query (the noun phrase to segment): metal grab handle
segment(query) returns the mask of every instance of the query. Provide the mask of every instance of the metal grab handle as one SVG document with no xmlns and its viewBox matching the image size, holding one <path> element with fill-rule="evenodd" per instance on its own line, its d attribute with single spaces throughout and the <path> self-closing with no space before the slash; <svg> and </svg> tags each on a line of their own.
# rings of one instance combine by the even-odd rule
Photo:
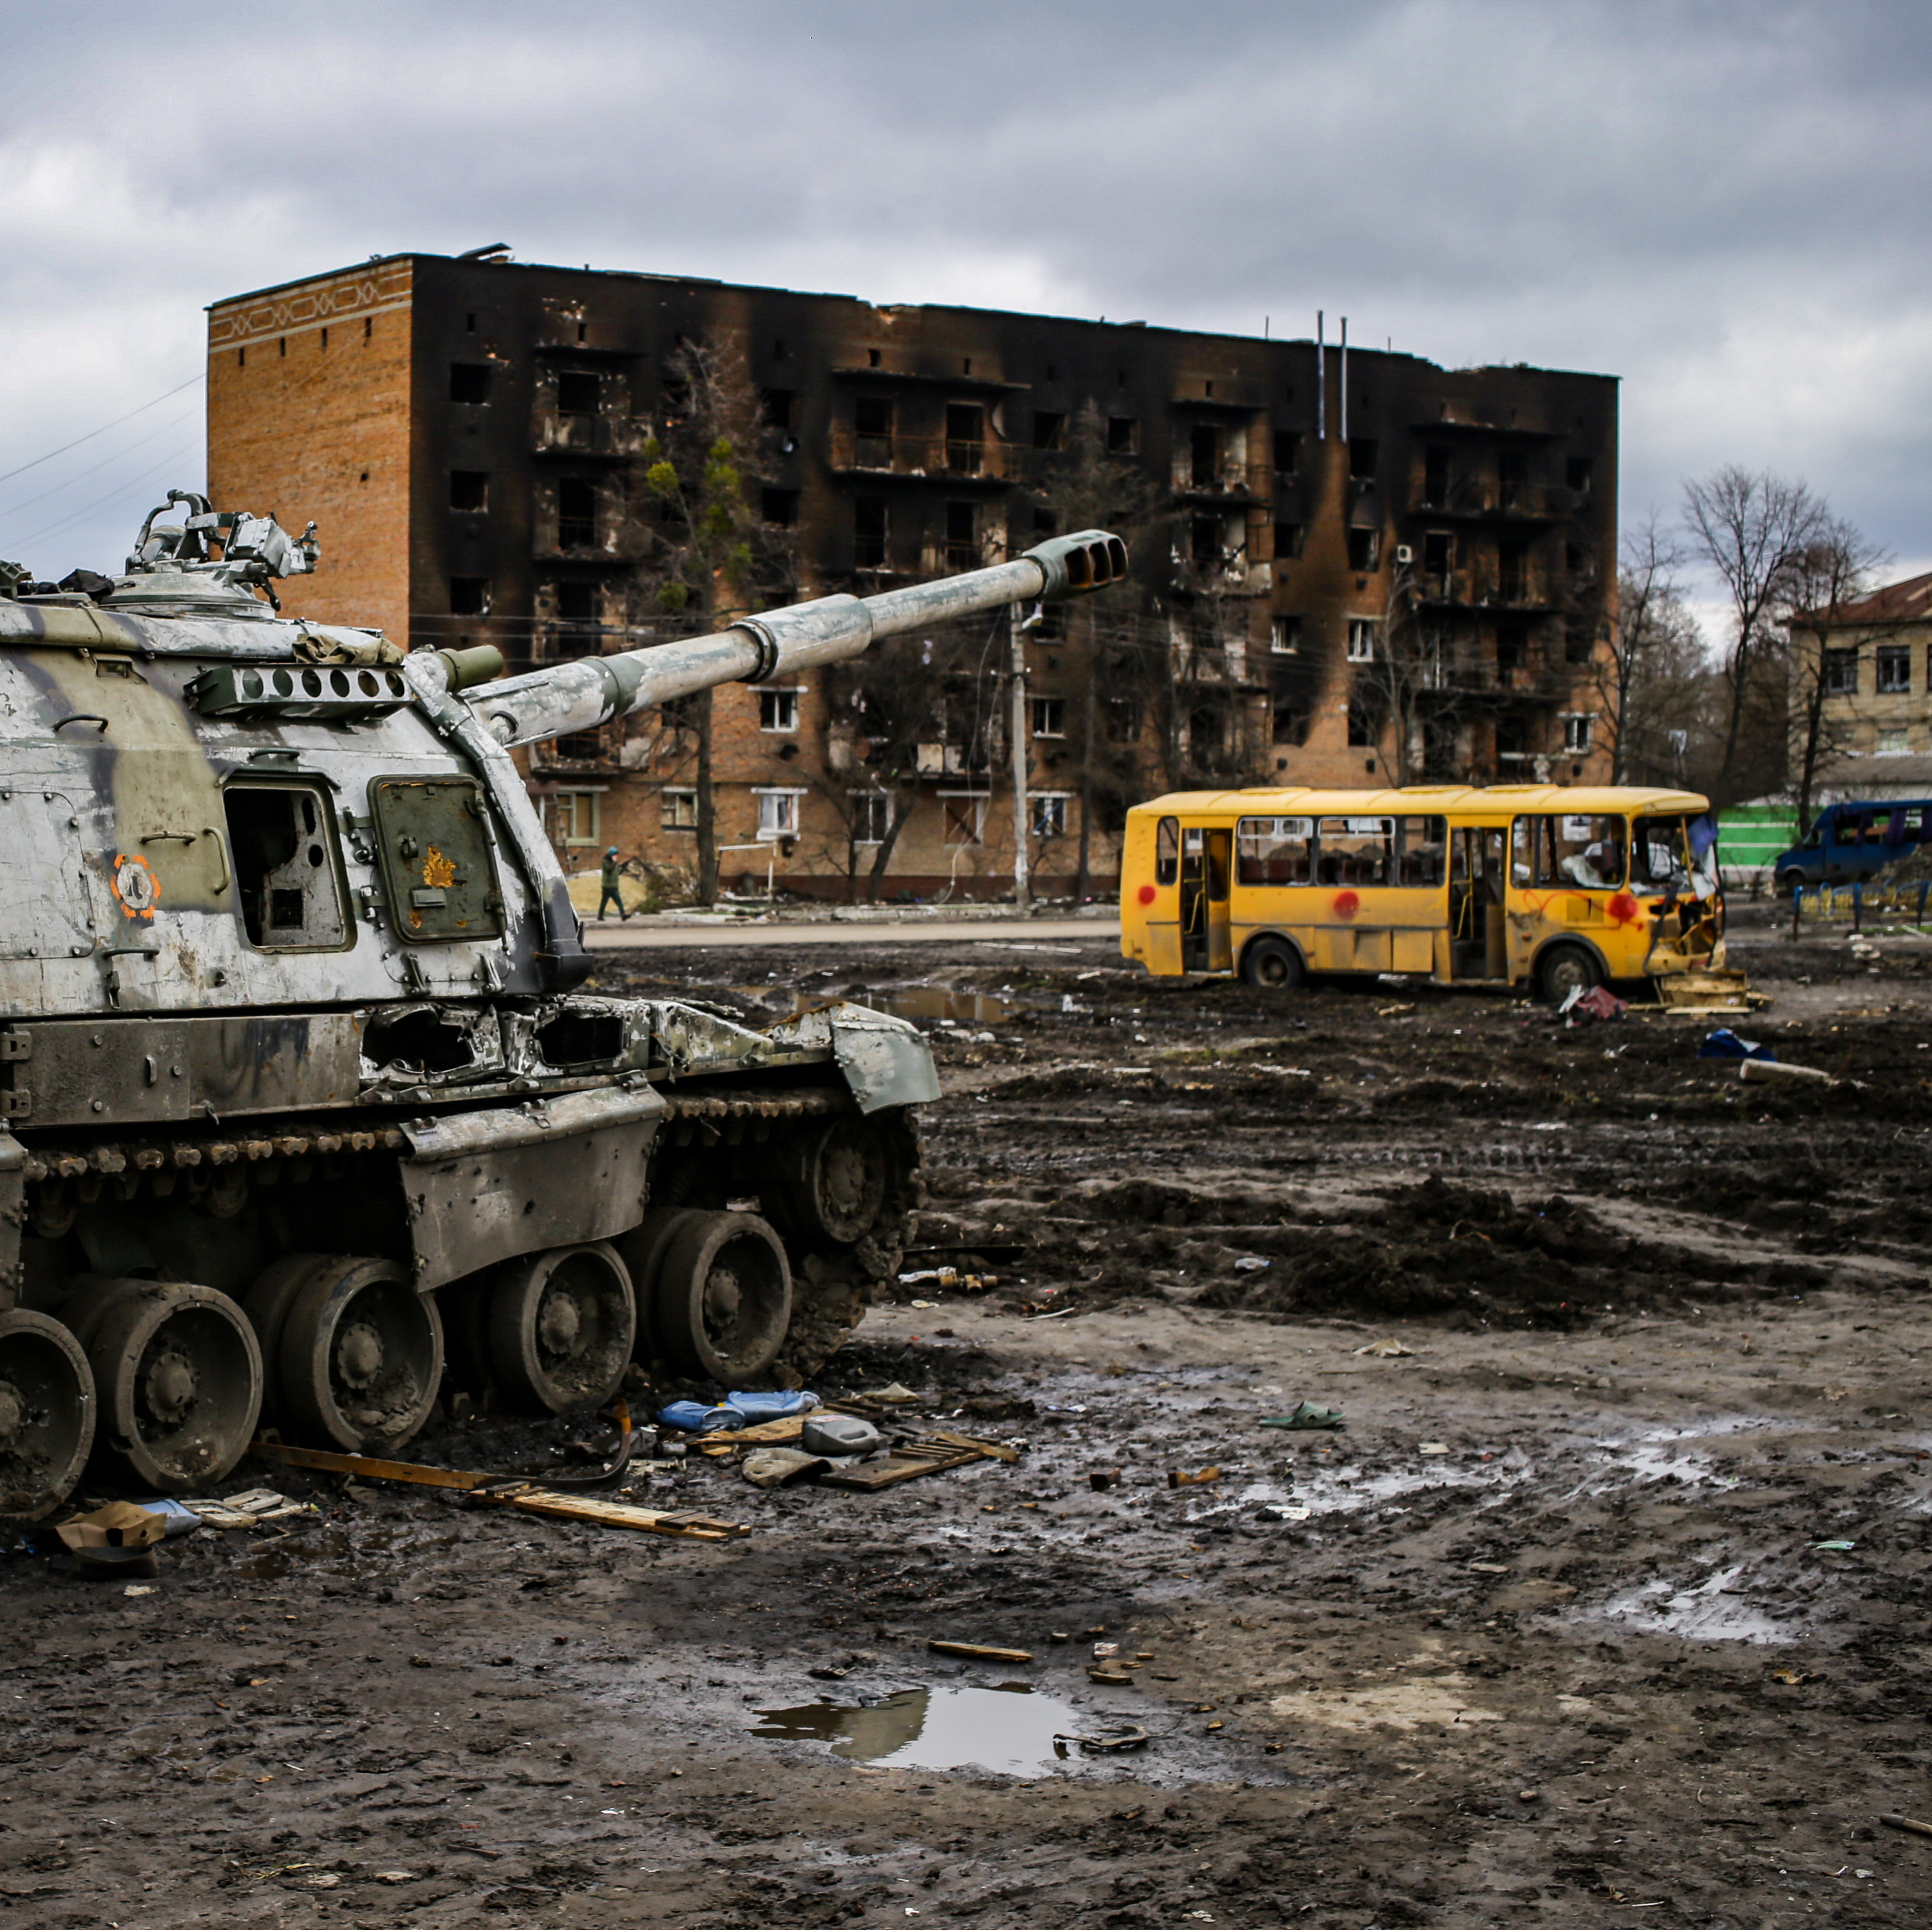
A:
<svg viewBox="0 0 1932 1930">
<path fill-rule="evenodd" d="M 212 839 L 220 862 L 221 874 L 220 880 L 213 888 L 214 895 L 220 896 L 227 890 L 232 876 L 221 834 L 214 827 L 203 827 L 202 834 Z"/>
<path fill-rule="evenodd" d="M 195 841 L 197 833 L 153 833 L 143 836 L 140 841 L 142 845 L 158 842 L 176 841 L 188 844 Z"/>
<path fill-rule="evenodd" d="M 107 716 L 98 713 L 74 713 L 55 722 L 51 728 L 56 733 L 70 724 L 78 722 L 89 722 L 97 725 L 104 735 L 109 728 L 110 721 Z"/>
</svg>

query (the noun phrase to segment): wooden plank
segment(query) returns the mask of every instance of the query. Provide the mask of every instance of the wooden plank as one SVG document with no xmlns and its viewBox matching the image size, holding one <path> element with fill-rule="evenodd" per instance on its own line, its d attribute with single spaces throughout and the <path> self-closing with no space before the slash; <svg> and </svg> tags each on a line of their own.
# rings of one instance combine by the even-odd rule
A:
<svg viewBox="0 0 1932 1930">
<path fill-rule="evenodd" d="M 956 1447 L 975 1448 L 981 1455 L 1010 1464 L 1018 1463 L 1020 1451 L 1004 1445 L 942 1430 L 935 1430 L 928 1438 Z"/>
<path fill-rule="evenodd" d="M 929 1651 L 951 1656 L 1014 1664 L 1030 1664 L 1034 1659 L 1032 1652 L 1022 1649 L 993 1646 L 942 1639 L 929 1639 L 926 1645 Z"/>
<path fill-rule="evenodd" d="M 819 1486 L 854 1491 L 874 1491 L 930 1473 L 968 1465 L 985 1458 L 977 1450 L 922 1447 L 916 1443 L 913 1448 L 897 1449 L 886 1460 L 837 1471 L 821 1478 Z"/>
<path fill-rule="evenodd" d="M 450 1470 L 327 1451 L 308 1449 L 258 1438 L 251 1445 L 250 1452 L 260 1457 L 297 1467 L 442 1488 L 471 1491 L 500 1478 L 488 1473 Z"/>
<path fill-rule="evenodd" d="M 664 1511 L 585 1496 L 561 1493 L 533 1486 L 479 1490 L 478 1499 L 551 1517 L 703 1541 L 721 1541 L 749 1535 L 750 1527 L 684 1511 Z"/>
</svg>

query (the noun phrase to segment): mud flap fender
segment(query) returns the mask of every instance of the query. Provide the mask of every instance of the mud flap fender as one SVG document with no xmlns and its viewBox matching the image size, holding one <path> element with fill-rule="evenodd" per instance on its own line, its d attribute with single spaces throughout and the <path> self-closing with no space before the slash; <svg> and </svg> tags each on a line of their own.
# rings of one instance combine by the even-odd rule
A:
<svg viewBox="0 0 1932 1930">
<path fill-rule="evenodd" d="M 940 1094 L 936 1069 L 928 1043 L 916 1029 L 904 1021 L 857 1007 L 844 1006 L 830 1016 L 834 1058 L 862 1113 L 936 1100 Z"/>
</svg>

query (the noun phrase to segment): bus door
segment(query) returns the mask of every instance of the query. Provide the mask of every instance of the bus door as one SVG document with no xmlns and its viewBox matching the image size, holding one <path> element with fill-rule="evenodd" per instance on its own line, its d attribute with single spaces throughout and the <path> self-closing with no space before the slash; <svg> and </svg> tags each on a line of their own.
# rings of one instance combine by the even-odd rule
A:
<svg viewBox="0 0 1932 1930">
<path fill-rule="evenodd" d="M 1180 902 L 1182 964 L 1184 971 L 1222 971 L 1232 969 L 1230 885 L 1232 833 L 1229 828 L 1190 826 L 1182 827 Z"/>
<path fill-rule="evenodd" d="M 1450 882 L 1449 892 L 1450 974 L 1452 980 L 1502 980 L 1506 977 L 1505 871 L 1507 830 L 1504 827 L 1454 826 L 1450 832 Z"/>
</svg>

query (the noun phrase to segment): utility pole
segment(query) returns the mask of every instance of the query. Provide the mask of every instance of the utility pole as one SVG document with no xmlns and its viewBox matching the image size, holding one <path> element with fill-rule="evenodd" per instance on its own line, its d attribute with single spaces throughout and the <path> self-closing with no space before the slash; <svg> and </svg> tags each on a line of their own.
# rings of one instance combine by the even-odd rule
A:
<svg viewBox="0 0 1932 1930">
<path fill-rule="evenodd" d="M 1024 604 L 1016 602 L 1011 607 L 1010 648 L 1012 776 L 1015 844 L 1013 869 L 1016 905 L 1022 911 L 1030 906 L 1028 841 L 1030 824 L 1028 783 L 1028 725 L 1025 636 L 1034 620 L 1025 617 Z"/>
</svg>

